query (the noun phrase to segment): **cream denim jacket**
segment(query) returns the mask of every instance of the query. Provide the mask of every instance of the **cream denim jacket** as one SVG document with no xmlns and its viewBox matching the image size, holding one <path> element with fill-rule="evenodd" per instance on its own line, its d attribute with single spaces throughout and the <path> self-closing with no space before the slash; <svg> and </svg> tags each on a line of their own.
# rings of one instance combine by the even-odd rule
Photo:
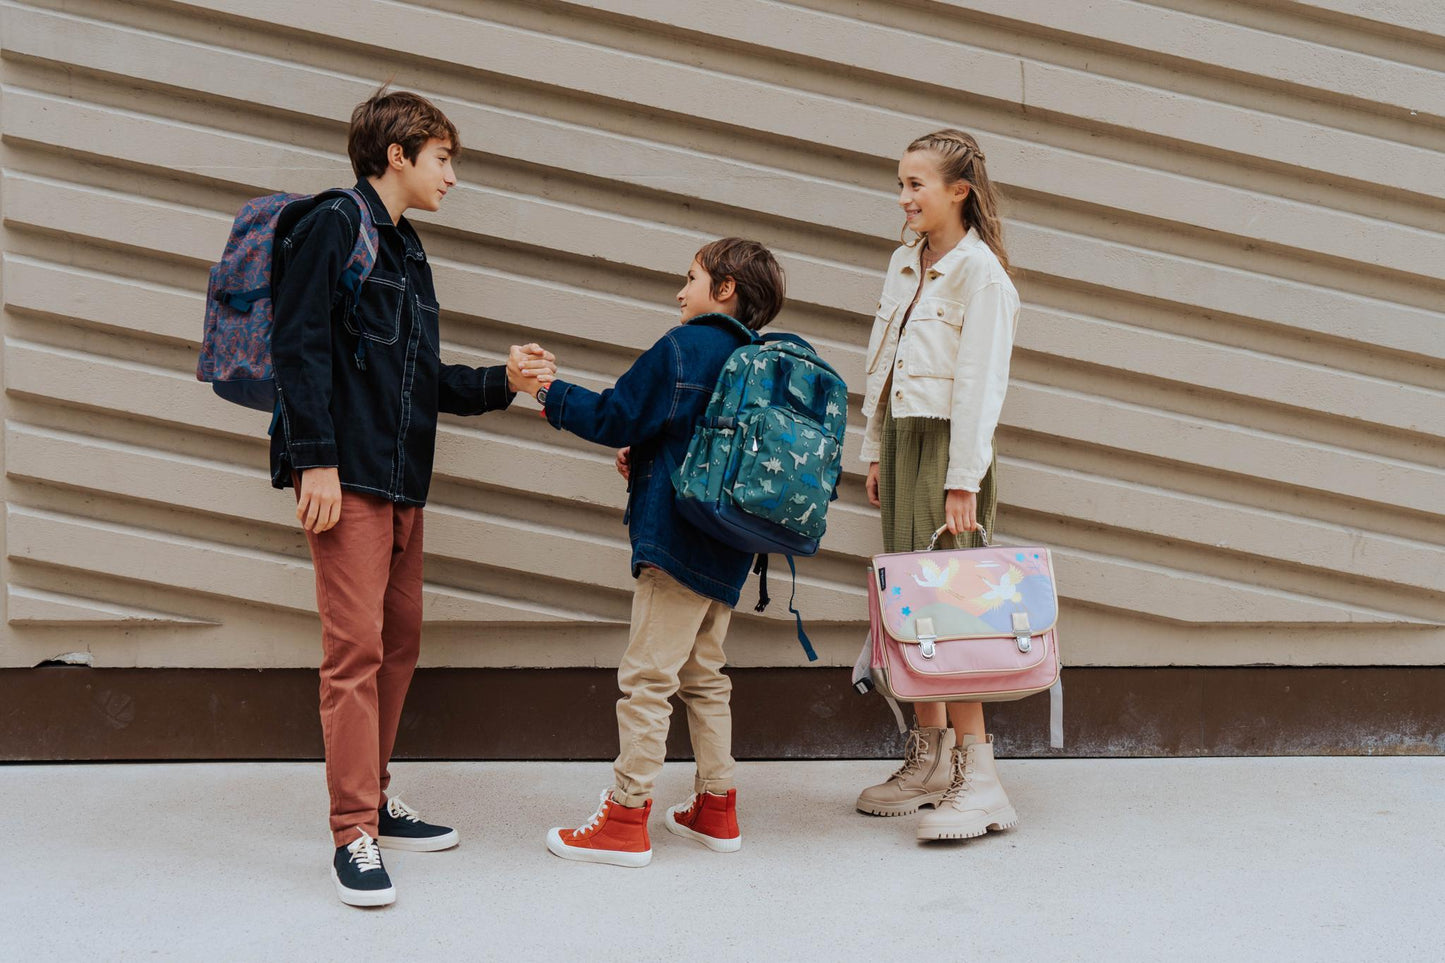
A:
<svg viewBox="0 0 1445 963">
<path fill-rule="evenodd" d="M 1019 313 L 1019 296 L 999 261 L 973 228 L 961 241 L 929 269 L 918 303 L 900 339 L 900 328 L 918 285 L 922 245 L 899 247 L 892 255 L 866 354 L 867 379 L 863 407 L 866 425 L 861 458 L 866 462 L 879 461 L 884 402 L 891 405 L 894 418 L 922 417 L 946 419 L 951 423 L 946 489 L 977 491 L 992 461 L 992 442 L 1007 387 L 1012 346 Z M 892 374 L 889 399 L 880 397 Z"/>
</svg>

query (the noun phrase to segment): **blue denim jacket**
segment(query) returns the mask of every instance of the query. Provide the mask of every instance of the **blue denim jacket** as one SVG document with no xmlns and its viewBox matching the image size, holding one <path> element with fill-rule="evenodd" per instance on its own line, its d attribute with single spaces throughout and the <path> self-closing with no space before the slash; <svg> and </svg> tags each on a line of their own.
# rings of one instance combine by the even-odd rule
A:
<svg viewBox="0 0 1445 963">
<path fill-rule="evenodd" d="M 583 438 L 613 448 L 632 447 L 627 521 L 633 550 L 632 567 L 635 578 L 643 565 L 654 565 L 697 593 L 735 607 L 754 556 L 724 545 L 699 531 L 678 514 L 671 477 L 672 468 L 683 460 L 694 426 L 706 407 L 726 359 L 744 342 L 734 323 L 720 315 L 703 315 L 669 331 L 620 377 L 613 388 L 598 393 L 558 379 L 548 390 L 545 411 L 548 422 Z"/>
</svg>

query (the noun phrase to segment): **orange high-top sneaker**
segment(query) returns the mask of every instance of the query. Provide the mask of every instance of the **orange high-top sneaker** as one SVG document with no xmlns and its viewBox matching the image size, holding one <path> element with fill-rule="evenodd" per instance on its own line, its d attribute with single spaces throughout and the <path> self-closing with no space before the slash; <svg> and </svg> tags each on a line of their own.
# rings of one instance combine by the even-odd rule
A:
<svg viewBox="0 0 1445 963">
<path fill-rule="evenodd" d="M 641 867 L 649 864 L 652 854 L 647 828 L 651 807 L 651 799 L 638 808 L 625 807 L 612 799 L 612 789 L 603 790 L 598 809 L 586 823 L 576 829 L 554 828 L 548 832 L 547 846 L 552 853 L 566 859 L 610 864 L 627 867 Z"/>
<path fill-rule="evenodd" d="M 736 789 L 730 789 L 726 794 L 694 793 L 687 802 L 670 808 L 666 815 L 666 827 L 677 835 L 696 840 L 715 852 L 737 852 L 741 846 L 741 835 L 736 816 Z"/>
</svg>

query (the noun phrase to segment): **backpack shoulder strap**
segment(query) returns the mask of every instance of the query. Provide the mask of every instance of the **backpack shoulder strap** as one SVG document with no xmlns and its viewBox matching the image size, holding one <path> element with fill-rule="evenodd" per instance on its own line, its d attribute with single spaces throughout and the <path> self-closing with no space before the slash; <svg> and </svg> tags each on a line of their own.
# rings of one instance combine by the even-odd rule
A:
<svg viewBox="0 0 1445 963">
<path fill-rule="evenodd" d="M 376 263 L 379 240 L 378 234 L 369 204 L 359 191 L 352 188 L 340 188 L 327 191 L 318 196 L 318 201 L 330 197 L 343 196 L 350 199 L 355 205 L 359 214 L 358 234 L 350 256 L 340 278 L 342 288 L 348 293 L 355 293 L 370 274 Z"/>
<path fill-rule="evenodd" d="M 275 228 L 275 237 L 278 242 L 285 238 L 309 215 L 327 200 L 346 198 L 353 203 L 339 208 L 349 221 L 357 224 L 357 236 L 340 277 L 342 293 L 354 293 L 374 268 L 377 258 L 378 236 L 369 206 L 355 189 L 336 188 L 292 202 L 278 215 Z M 353 205 L 356 211 L 355 217 L 350 213 Z"/>
</svg>

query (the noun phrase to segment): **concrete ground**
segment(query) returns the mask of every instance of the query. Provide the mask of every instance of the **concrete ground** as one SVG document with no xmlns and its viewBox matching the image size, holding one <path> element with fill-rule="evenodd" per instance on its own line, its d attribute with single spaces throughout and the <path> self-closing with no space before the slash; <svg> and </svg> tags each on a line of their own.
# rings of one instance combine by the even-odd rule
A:
<svg viewBox="0 0 1445 963">
<path fill-rule="evenodd" d="M 1272 759 L 1003 761 L 999 768 L 1022 819 L 1018 829 L 960 843 L 919 844 L 912 817 L 868 818 L 851 810 L 856 789 L 888 774 L 879 762 L 747 763 L 739 768 L 743 851 L 721 856 L 667 833 L 653 815 L 654 863 L 641 871 L 565 862 L 545 851 L 545 829 L 586 819 L 611 772 L 604 763 L 417 763 L 396 765 L 397 787 L 409 803 L 460 828 L 462 847 L 440 854 L 387 853 L 399 900 L 390 908 L 360 911 L 339 904 L 330 884 L 323 773 L 317 764 L 0 765 L 0 812 L 8 830 L 0 858 L 0 960 L 685 960 L 1288 960 L 1445 960 L 1445 758 L 1276 758 Z M 658 788 L 659 811 L 690 790 L 690 766 L 670 763 Z"/>
</svg>

